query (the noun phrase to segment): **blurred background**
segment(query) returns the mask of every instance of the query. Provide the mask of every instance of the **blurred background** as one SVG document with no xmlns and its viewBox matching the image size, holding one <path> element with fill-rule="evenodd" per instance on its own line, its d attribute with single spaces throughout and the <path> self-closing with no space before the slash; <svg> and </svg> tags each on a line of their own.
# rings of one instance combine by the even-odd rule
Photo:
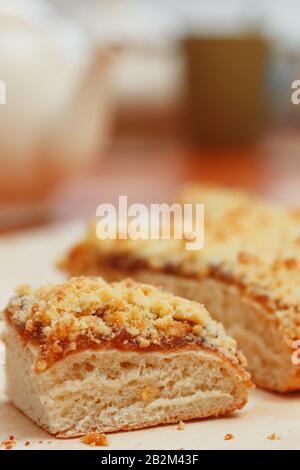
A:
<svg viewBox="0 0 300 470">
<path fill-rule="evenodd" d="M 186 181 L 215 183 L 249 189 L 284 202 L 299 203 L 300 161 L 300 107 L 291 103 L 291 83 L 300 77 L 300 2 L 295 0 L 0 0 L 0 79 L 6 84 L 6 104 L 0 104 L 0 232 L 45 223 L 95 215 L 96 206 L 101 202 L 115 202 L 119 194 L 128 194 L 130 201 L 155 202 L 172 200 L 178 186 Z"/>
</svg>

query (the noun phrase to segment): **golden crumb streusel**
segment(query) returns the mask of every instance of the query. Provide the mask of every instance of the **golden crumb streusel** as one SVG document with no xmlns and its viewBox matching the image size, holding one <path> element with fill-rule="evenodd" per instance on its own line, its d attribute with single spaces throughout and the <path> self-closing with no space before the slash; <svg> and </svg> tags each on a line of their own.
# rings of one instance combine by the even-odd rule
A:
<svg viewBox="0 0 300 470">
<path fill-rule="evenodd" d="M 202 190 L 192 188 L 185 191 L 182 198 L 183 203 L 203 203 L 205 208 L 205 237 L 204 248 L 199 251 L 186 251 L 185 240 L 102 240 L 97 238 L 95 226 L 92 226 L 86 239 L 73 248 L 69 255 L 62 263 L 62 267 L 72 273 L 81 274 L 89 272 L 98 273 L 103 269 L 114 269 L 129 274 L 142 269 L 190 278 L 198 279 L 210 277 L 235 285 L 247 296 L 262 305 L 267 313 L 276 317 L 283 333 L 289 344 L 295 339 L 300 338 L 300 210 L 290 209 L 267 203 L 241 192 L 206 187 Z"/>
<path fill-rule="evenodd" d="M 27 285 L 22 285 L 16 289 L 16 296 L 11 299 L 5 311 L 6 319 L 14 325 L 23 338 L 37 344 L 39 351 L 35 371 L 43 372 L 58 359 L 80 349 L 108 347 L 117 347 L 123 349 L 134 348 L 140 350 L 159 349 L 195 345 L 218 350 L 235 363 L 243 363 L 243 359 L 236 349 L 236 341 L 225 335 L 222 325 L 211 319 L 205 308 L 200 304 L 166 293 L 152 286 L 136 283 L 130 279 L 109 284 L 101 278 L 77 277 L 57 285 L 49 285 L 34 289 Z"/>
</svg>

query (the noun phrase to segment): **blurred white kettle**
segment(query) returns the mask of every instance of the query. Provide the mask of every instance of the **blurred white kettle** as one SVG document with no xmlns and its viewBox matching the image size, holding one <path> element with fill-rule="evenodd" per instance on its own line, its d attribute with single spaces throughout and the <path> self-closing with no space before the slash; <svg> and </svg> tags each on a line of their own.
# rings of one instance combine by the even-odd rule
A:
<svg viewBox="0 0 300 470">
<path fill-rule="evenodd" d="M 41 199 L 47 195 L 62 177 L 77 170 L 91 158 L 105 139 L 108 128 L 110 109 L 110 103 L 108 86 L 109 53 L 94 46 L 75 27 L 61 20 L 43 25 L 20 16 L 9 14 L 0 8 L 0 80 L 4 81 L 6 88 L 6 104 L 0 104 L 0 208 L 7 203 Z"/>
</svg>

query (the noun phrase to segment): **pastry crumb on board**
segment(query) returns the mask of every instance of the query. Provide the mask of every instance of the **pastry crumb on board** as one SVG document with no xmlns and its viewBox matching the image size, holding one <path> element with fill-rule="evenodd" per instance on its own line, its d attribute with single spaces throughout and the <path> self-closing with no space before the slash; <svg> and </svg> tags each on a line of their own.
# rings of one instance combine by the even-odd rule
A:
<svg viewBox="0 0 300 470">
<path fill-rule="evenodd" d="M 177 425 L 177 430 L 182 431 L 185 429 L 185 423 L 182 421 L 180 421 Z"/>
<path fill-rule="evenodd" d="M 281 438 L 281 436 L 274 432 L 271 433 L 271 434 L 267 436 L 267 439 L 270 440 L 280 440 Z"/>
<path fill-rule="evenodd" d="M 2 442 L 0 444 L 1 447 L 4 447 L 5 450 L 11 450 L 17 443 L 17 442 L 14 436 L 12 435 L 6 439 L 2 440 Z"/>
<path fill-rule="evenodd" d="M 81 442 L 83 442 L 83 443 L 93 447 L 96 446 L 107 446 L 109 445 L 109 441 L 106 435 L 105 434 L 95 433 L 91 433 L 86 435 L 81 438 Z"/>
</svg>

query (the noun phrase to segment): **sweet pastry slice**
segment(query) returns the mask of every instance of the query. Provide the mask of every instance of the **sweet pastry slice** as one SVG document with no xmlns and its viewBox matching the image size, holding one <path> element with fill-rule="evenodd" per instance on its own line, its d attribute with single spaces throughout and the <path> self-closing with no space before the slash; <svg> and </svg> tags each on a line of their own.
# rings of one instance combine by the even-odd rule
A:
<svg viewBox="0 0 300 470">
<path fill-rule="evenodd" d="M 51 433 L 61 437 L 70 437 L 96 432 L 106 432 L 139 428 L 191 419 L 222 415 L 243 407 L 247 401 L 250 384 L 249 374 L 244 370 L 244 358 L 236 349 L 235 341 L 224 334 L 223 327 L 211 318 L 205 308 L 197 303 L 171 295 L 149 285 L 138 284 L 130 280 L 109 284 L 100 278 L 80 278 L 71 279 L 65 283 L 33 289 L 28 286 L 20 286 L 5 309 L 6 329 L 4 336 L 6 347 L 7 394 L 14 404 L 34 421 Z"/>
<path fill-rule="evenodd" d="M 297 347 L 300 334 L 300 211 L 269 204 L 242 192 L 211 188 L 202 189 L 190 187 L 183 191 L 181 202 L 200 202 L 205 204 L 205 244 L 201 252 L 185 251 L 185 240 L 157 241 L 139 241 L 121 240 L 111 241 L 99 240 L 96 236 L 95 226 L 92 226 L 86 238 L 71 250 L 61 265 L 69 274 L 97 274 L 113 280 L 130 276 L 137 280 L 161 286 L 175 294 L 204 303 L 213 317 L 224 324 L 228 333 L 235 338 L 247 359 L 248 367 L 256 384 L 267 389 L 284 392 L 300 389 L 300 368 Z"/>
</svg>

